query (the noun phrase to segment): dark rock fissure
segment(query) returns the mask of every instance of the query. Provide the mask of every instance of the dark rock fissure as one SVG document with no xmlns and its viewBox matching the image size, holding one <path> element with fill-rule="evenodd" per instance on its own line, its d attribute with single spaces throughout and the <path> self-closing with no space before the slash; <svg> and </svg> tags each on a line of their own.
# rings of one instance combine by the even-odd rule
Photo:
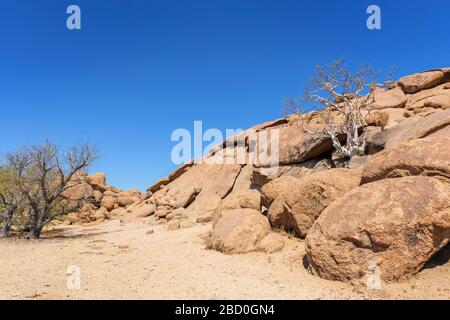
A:
<svg viewBox="0 0 450 320">
<path fill-rule="evenodd" d="M 450 262 L 450 242 L 440 250 L 435 253 L 429 260 L 425 265 L 423 269 L 432 269 L 432 268 L 444 265 Z"/>
</svg>

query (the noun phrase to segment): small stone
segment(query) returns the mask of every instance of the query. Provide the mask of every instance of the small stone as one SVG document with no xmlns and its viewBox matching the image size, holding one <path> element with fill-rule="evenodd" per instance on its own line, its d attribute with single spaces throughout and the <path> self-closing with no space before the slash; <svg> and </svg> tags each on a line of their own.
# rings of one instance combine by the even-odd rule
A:
<svg viewBox="0 0 450 320">
<path fill-rule="evenodd" d="M 273 233 L 270 233 L 266 236 L 258 243 L 257 248 L 259 250 L 263 251 L 267 253 L 272 253 L 283 250 L 285 244 L 282 236 L 276 233 L 271 232 Z"/>
<path fill-rule="evenodd" d="M 178 220 L 173 220 L 169 222 L 167 226 L 167 230 L 169 231 L 176 230 L 180 228 L 180 221 Z"/>
<path fill-rule="evenodd" d="M 149 218 L 145 218 L 142 220 L 142 224 L 147 225 L 152 225 L 152 224 L 155 220 L 155 218 L 153 217 L 147 217 Z"/>
<path fill-rule="evenodd" d="M 180 223 L 180 227 L 183 228 L 187 228 L 192 227 L 196 224 L 192 221 L 188 220 L 182 220 Z"/>
<path fill-rule="evenodd" d="M 167 216 L 167 215 L 171 213 L 171 209 L 167 208 L 169 207 L 164 207 L 160 206 L 156 209 L 156 212 L 155 212 L 158 217 L 163 218 Z"/>
<path fill-rule="evenodd" d="M 208 212 L 209 213 L 204 213 L 199 216 L 196 221 L 198 223 L 207 223 L 212 221 L 213 220 L 213 216 L 212 213 Z"/>
<path fill-rule="evenodd" d="M 166 224 L 168 221 L 166 219 L 162 218 L 163 219 L 160 219 L 156 221 L 158 225 L 159 223 L 159 225 Z"/>
</svg>

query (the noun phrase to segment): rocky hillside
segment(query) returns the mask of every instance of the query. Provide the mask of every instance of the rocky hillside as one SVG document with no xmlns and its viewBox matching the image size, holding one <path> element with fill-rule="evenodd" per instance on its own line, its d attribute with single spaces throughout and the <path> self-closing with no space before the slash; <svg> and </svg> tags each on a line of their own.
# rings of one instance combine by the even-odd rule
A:
<svg viewBox="0 0 450 320">
<path fill-rule="evenodd" d="M 69 214 L 66 220 L 67 224 L 86 224 L 99 222 L 116 217 L 123 213 L 126 207 L 144 198 L 144 195 L 138 190 L 120 190 L 106 183 L 106 178 L 104 173 L 97 173 L 90 175 L 84 173 L 76 176 L 71 182 L 68 189 L 64 193 L 65 198 L 75 202 L 82 202 L 83 206 L 78 212 Z"/>
<path fill-rule="evenodd" d="M 227 253 L 243 253 L 256 250 L 271 252 L 283 248 L 283 237 L 273 229 L 285 229 L 306 240 L 307 247 L 306 260 L 310 271 L 323 278 L 344 281 L 361 280 L 376 269 L 384 281 L 402 280 L 420 271 L 428 260 L 450 241 L 450 68 L 424 72 L 404 77 L 386 89 L 378 89 L 366 125 L 361 130 L 367 134 L 368 144 L 366 155 L 352 158 L 348 163 L 336 158 L 330 138 L 309 134 L 300 127 L 297 117 L 291 116 L 258 125 L 240 135 L 246 142 L 244 146 L 227 147 L 225 143 L 215 147 L 207 158 L 212 159 L 219 157 L 233 158 L 241 148 L 249 152 L 251 140 L 249 136 L 251 132 L 269 132 L 276 129 L 280 132 L 279 166 L 269 168 L 266 163 L 255 164 L 249 161 L 235 162 L 241 164 L 200 164 L 188 163 L 180 167 L 168 177 L 161 179 L 148 189 L 148 194 L 125 209 L 122 218 L 125 222 L 143 219 L 154 224 L 168 224 L 168 229 L 187 227 L 195 223 L 212 223 L 214 227 L 208 241 L 209 247 Z M 110 189 L 95 199 L 109 210 L 132 202 L 123 200 L 120 191 L 113 196 Z M 317 111 L 308 115 L 308 124 L 319 129 L 323 124 Z"/>
</svg>

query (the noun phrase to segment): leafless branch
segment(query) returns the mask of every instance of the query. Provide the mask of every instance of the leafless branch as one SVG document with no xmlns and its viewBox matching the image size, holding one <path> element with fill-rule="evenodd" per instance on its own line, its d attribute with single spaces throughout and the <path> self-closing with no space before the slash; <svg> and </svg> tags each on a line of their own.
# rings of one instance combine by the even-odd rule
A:
<svg viewBox="0 0 450 320">
<path fill-rule="evenodd" d="M 60 153 L 58 146 L 46 141 L 44 144 L 31 146 L 6 155 L 8 166 L 12 169 L 18 189 L 26 200 L 30 208 L 29 213 L 30 226 L 31 232 L 30 237 L 39 237 L 43 227 L 59 215 L 67 213 L 69 209 L 71 210 L 80 204 L 69 203 L 61 196 L 69 186 L 74 176 L 81 171 L 87 170 L 98 157 L 98 152 L 96 148 L 86 144 L 78 146 L 73 146 L 67 153 Z"/>
<path fill-rule="evenodd" d="M 341 156 L 349 158 L 364 153 L 366 143 L 364 135 L 359 135 L 360 128 L 364 125 L 364 121 L 370 106 L 374 101 L 374 89 L 385 86 L 377 81 L 377 72 L 367 64 L 362 64 L 360 68 L 354 72 L 347 68 L 343 60 L 337 60 L 323 67 L 319 66 L 315 68 L 315 74 L 307 85 L 302 98 L 288 98 L 285 104 L 289 110 L 298 116 L 299 124 L 304 131 L 310 134 L 328 136 L 332 141 L 334 147 Z M 320 111 L 318 115 L 324 124 L 322 130 L 312 130 L 307 126 L 311 115 L 307 110 L 315 110 Z M 346 136 L 346 143 L 342 144 L 339 138 L 342 134 Z"/>
</svg>

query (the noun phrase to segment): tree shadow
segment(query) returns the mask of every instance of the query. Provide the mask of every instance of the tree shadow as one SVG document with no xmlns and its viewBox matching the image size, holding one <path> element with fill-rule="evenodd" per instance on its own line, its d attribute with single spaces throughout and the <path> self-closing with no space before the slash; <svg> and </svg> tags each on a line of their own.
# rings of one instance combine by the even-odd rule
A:
<svg viewBox="0 0 450 320">
<path fill-rule="evenodd" d="M 63 232 L 59 233 L 54 233 L 50 234 L 44 233 L 41 238 L 43 240 L 48 240 L 69 239 L 78 239 L 89 238 L 100 235 L 106 234 L 109 232 L 105 231 L 101 231 L 99 232 L 78 233 L 76 234 L 64 234 Z"/>
<path fill-rule="evenodd" d="M 87 239 L 92 237 L 109 233 L 111 232 L 106 231 L 100 231 L 94 230 L 90 231 L 73 233 L 69 233 L 65 230 L 47 230 L 42 232 L 40 239 L 34 239 L 32 240 L 45 241 L 57 240 L 74 239 Z M 16 240 L 29 240 L 29 232 L 23 231 L 12 231 L 9 237 L 3 239 Z"/>
</svg>

